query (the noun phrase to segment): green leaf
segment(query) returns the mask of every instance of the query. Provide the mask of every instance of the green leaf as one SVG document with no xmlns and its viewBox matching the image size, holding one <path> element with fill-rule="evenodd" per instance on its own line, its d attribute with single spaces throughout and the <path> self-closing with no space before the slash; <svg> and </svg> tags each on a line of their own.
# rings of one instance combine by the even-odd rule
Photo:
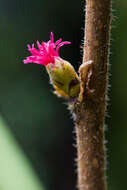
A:
<svg viewBox="0 0 127 190">
<path fill-rule="evenodd" d="M 44 190 L 39 180 L 33 170 L 29 162 L 22 151 L 11 133 L 7 127 L 5 123 L 1 117 L 0 118 L 0 190 Z"/>
</svg>

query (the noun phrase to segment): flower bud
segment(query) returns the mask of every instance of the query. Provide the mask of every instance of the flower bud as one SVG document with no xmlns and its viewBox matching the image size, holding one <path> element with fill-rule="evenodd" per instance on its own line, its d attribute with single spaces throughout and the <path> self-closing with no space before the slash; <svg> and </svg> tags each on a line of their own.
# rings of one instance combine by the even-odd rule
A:
<svg viewBox="0 0 127 190">
<path fill-rule="evenodd" d="M 39 41 L 37 41 L 37 45 L 38 49 L 37 50 L 34 46 L 34 44 L 32 44 L 32 48 L 29 44 L 28 46 L 28 50 L 31 54 L 31 55 L 27 57 L 24 61 L 25 64 L 32 63 L 40 64 L 45 66 L 48 73 L 50 77 L 50 80 L 55 89 L 55 93 L 59 96 L 66 98 L 74 98 L 78 96 L 80 89 L 79 84 L 79 80 L 78 76 L 73 67 L 70 63 L 60 58 L 59 53 L 59 48 L 63 46 L 64 45 L 70 44 L 71 43 L 67 41 L 63 41 L 63 43 L 61 38 L 55 42 L 54 41 L 54 37 L 52 31 L 51 33 L 50 40 L 47 42 L 42 42 L 40 45 Z"/>
</svg>

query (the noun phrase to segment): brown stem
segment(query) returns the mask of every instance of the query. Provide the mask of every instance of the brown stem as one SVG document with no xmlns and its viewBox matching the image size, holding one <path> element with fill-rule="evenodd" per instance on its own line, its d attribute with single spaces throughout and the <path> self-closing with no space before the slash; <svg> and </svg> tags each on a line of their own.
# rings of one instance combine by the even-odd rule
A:
<svg viewBox="0 0 127 190">
<path fill-rule="evenodd" d="M 84 49 L 83 64 L 80 69 L 81 86 L 80 97 L 78 101 L 74 105 L 74 110 L 76 118 L 75 121 L 76 125 L 76 129 L 78 154 L 77 162 L 78 168 L 78 186 L 79 190 L 106 190 L 105 165 L 106 158 L 105 154 L 104 143 L 104 124 L 106 104 L 107 82 L 107 67 L 109 52 L 109 46 L 111 7 L 111 0 L 86 0 L 85 30 L 85 38 Z M 90 61 L 92 62 L 91 67 L 86 66 L 85 62 L 89 62 Z"/>
</svg>

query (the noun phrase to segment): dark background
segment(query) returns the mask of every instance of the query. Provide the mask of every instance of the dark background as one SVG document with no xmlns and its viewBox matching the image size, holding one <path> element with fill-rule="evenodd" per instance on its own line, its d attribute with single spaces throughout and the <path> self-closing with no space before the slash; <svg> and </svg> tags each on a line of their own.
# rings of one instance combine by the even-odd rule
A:
<svg viewBox="0 0 127 190">
<path fill-rule="evenodd" d="M 84 15 L 84 1 L 46 0 L 17 0 L 6 0 L 0 2 L 0 53 L 1 57 L 0 64 L 0 111 L 3 118 L 6 122 L 20 145 L 39 178 L 47 190 L 68 190 L 76 189 L 76 163 L 75 165 L 76 151 L 74 146 L 75 142 L 74 128 L 71 117 L 64 100 L 58 98 L 52 94 L 52 88 L 49 83 L 49 79 L 44 67 L 34 64 L 23 65 L 23 60 L 29 54 L 27 50 L 27 43 L 33 44 L 36 40 L 45 41 L 49 40 L 50 32 L 54 32 L 55 40 L 61 37 L 65 40 L 72 41 L 71 45 L 61 48 L 60 53 L 61 57 L 69 61 L 74 65 L 77 70 L 81 62 L 82 56 L 80 47 L 83 39 Z M 108 116 L 106 120 L 107 129 L 106 133 L 108 161 L 107 163 L 108 169 L 108 176 L 109 190 L 120 190 L 127 188 L 126 172 L 127 170 L 127 121 L 126 117 L 127 91 L 126 85 L 127 79 L 127 65 L 126 61 L 127 55 L 127 0 L 118 0 L 113 2 L 113 16 L 111 41 L 110 72 L 111 73 L 110 80 L 111 87 L 109 90 L 109 95 L 110 99 L 108 109 Z"/>
</svg>

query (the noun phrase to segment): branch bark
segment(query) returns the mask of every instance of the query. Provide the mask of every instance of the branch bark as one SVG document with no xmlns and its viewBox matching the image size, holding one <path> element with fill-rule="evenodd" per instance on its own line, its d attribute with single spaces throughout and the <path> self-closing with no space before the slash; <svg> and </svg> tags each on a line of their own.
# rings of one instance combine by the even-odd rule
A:
<svg viewBox="0 0 127 190">
<path fill-rule="evenodd" d="M 80 68 L 81 88 L 79 100 L 74 103 L 73 111 L 75 114 L 75 119 L 77 142 L 77 152 L 78 156 L 77 160 L 78 170 L 78 186 L 79 190 L 105 190 L 107 189 L 105 173 L 106 161 L 106 157 L 104 145 L 104 123 L 106 106 L 107 86 L 107 66 L 109 54 L 109 45 L 110 29 L 111 7 L 111 0 L 86 0 L 85 28 L 85 37 L 84 48 L 83 63 Z M 91 61 L 92 63 L 89 68 L 85 63 Z"/>
</svg>

